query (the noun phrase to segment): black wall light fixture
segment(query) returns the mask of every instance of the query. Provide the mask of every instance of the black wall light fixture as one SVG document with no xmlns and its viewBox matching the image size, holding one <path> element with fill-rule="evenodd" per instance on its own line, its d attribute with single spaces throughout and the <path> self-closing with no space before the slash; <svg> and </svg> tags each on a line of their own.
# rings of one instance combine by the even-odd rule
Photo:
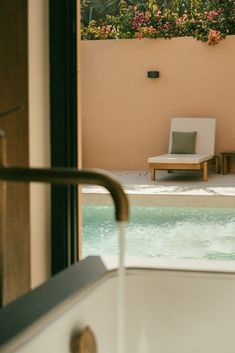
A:
<svg viewBox="0 0 235 353">
<path fill-rule="evenodd" d="M 148 71 L 147 73 L 147 77 L 150 78 L 159 78 L 160 76 L 160 72 L 158 71 Z"/>
</svg>

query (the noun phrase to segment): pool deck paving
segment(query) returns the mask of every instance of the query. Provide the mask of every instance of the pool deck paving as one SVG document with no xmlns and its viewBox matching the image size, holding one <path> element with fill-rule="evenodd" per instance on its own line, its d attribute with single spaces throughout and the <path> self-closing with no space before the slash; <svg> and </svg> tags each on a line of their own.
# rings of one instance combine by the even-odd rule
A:
<svg viewBox="0 0 235 353">
<path fill-rule="evenodd" d="M 156 172 L 156 181 L 151 181 L 148 170 L 122 171 L 118 169 L 109 171 L 122 185 L 130 200 L 131 204 L 172 206 L 213 207 L 235 207 L 235 174 L 230 173 L 225 175 L 213 173 L 209 173 L 208 181 L 203 181 L 199 173 L 185 172 L 179 172 L 169 173 L 162 171 Z M 84 203 L 106 203 L 107 199 L 107 192 L 104 188 L 97 186 L 84 186 L 82 189 Z"/>
</svg>

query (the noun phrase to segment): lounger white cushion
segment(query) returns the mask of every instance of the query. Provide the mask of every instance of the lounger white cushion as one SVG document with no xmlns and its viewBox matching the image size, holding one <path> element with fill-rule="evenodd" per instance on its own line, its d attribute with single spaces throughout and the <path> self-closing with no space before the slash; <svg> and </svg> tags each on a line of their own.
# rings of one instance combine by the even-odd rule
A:
<svg viewBox="0 0 235 353">
<path fill-rule="evenodd" d="M 152 180 L 155 180 L 155 170 L 165 170 L 176 169 L 203 170 L 203 180 L 207 180 L 207 161 L 213 158 L 214 154 L 215 136 L 215 132 L 216 122 L 215 118 L 204 118 L 178 117 L 176 118 L 172 118 L 171 123 L 170 136 L 169 141 L 168 154 L 152 157 L 148 158 L 149 167 L 151 174 Z M 190 132 L 197 131 L 195 149 L 196 154 L 171 154 L 172 146 L 172 131 L 185 132 Z"/>
<path fill-rule="evenodd" d="M 209 160 L 213 158 L 213 155 L 207 154 L 165 154 L 160 156 L 152 157 L 148 158 L 148 163 L 183 163 L 183 164 L 187 163 L 191 164 L 205 162 L 203 161 Z"/>
</svg>

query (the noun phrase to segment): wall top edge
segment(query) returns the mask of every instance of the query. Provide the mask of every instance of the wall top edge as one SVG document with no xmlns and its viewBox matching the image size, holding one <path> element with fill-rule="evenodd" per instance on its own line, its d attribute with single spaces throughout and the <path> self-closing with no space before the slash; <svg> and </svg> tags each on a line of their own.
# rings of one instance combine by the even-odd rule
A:
<svg viewBox="0 0 235 353">
<path fill-rule="evenodd" d="M 193 41 L 197 43 L 199 43 L 206 46 L 206 47 L 210 47 L 204 42 L 200 41 L 195 38 L 191 36 L 185 36 L 183 37 L 175 37 L 168 39 L 170 38 L 154 38 L 156 39 L 148 38 L 138 39 L 134 38 L 130 39 L 101 39 L 93 40 L 81 39 L 80 41 L 83 43 L 91 42 L 100 43 L 110 43 L 129 42 L 140 42 L 138 43 L 145 42 L 164 42 L 164 41 L 168 43 L 168 42 L 183 41 Z M 223 43 L 227 41 L 227 40 L 231 40 L 235 39 L 235 34 L 233 35 L 227 35 L 225 39 L 222 40 L 220 44 L 218 44 L 219 47 L 221 43 Z"/>
</svg>

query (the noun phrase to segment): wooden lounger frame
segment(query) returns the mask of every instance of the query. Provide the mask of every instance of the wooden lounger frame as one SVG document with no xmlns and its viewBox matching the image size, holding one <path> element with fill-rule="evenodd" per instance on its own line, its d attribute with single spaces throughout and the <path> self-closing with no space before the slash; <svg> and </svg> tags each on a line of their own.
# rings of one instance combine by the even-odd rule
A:
<svg viewBox="0 0 235 353">
<path fill-rule="evenodd" d="M 208 179 L 208 165 L 207 161 L 203 161 L 205 162 L 197 163 L 149 163 L 149 168 L 151 175 L 151 180 L 154 181 L 155 179 L 155 171 L 158 170 L 202 170 L 203 172 L 202 177 L 203 175 L 203 181 L 207 181 Z"/>
</svg>

